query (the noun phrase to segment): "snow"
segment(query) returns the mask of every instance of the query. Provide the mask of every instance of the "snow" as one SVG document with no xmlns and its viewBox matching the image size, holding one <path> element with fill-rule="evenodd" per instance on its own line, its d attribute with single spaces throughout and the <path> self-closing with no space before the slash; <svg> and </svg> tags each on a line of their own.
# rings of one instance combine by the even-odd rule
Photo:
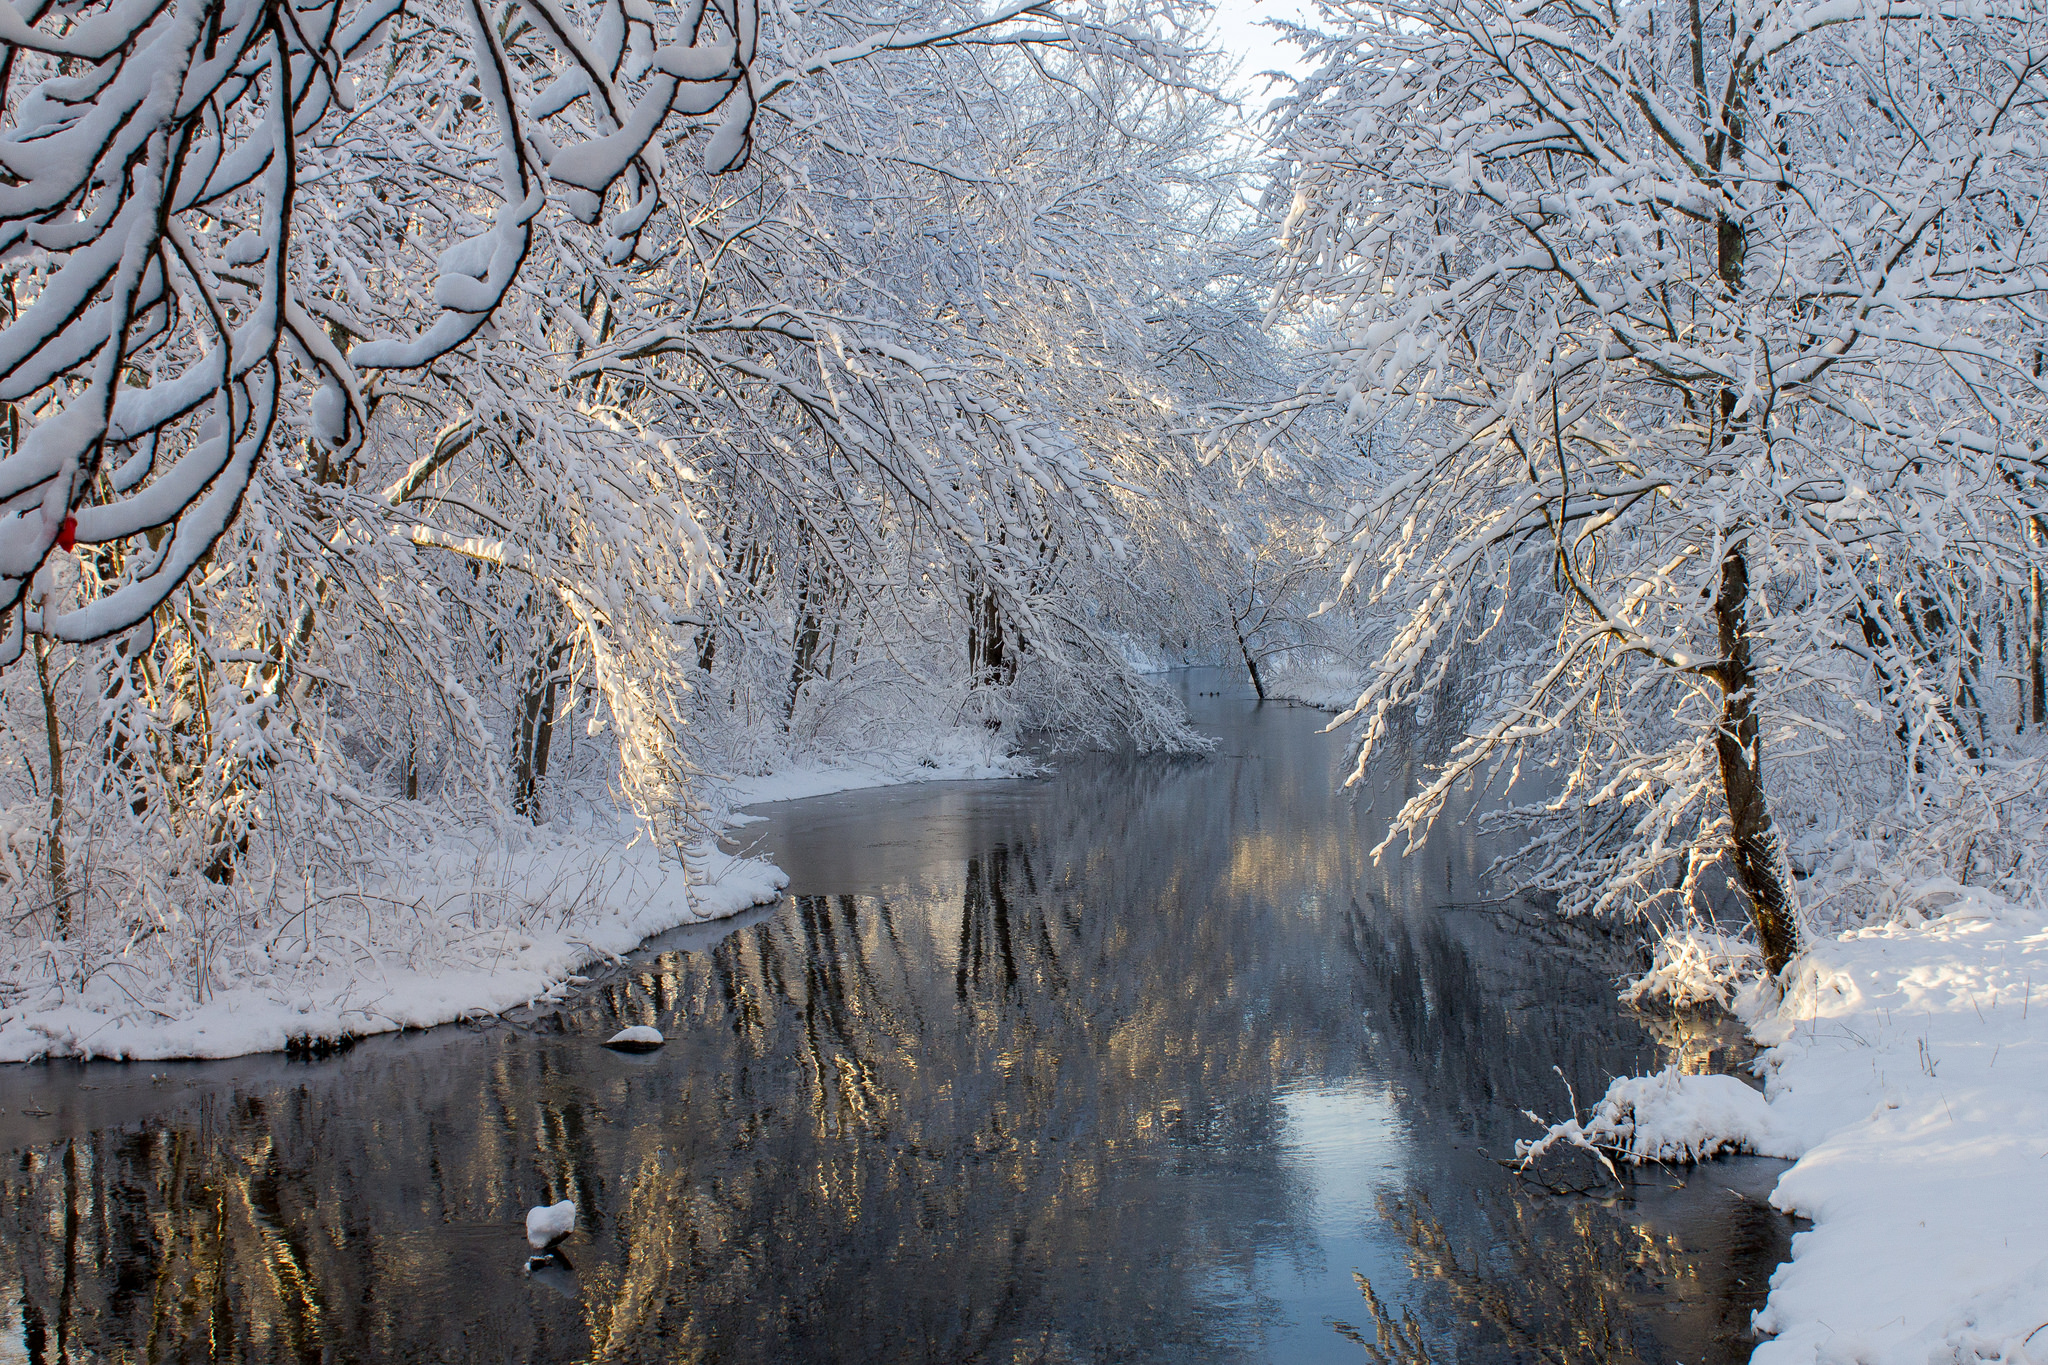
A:
<svg viewBox="0 0 2048 1365">
<path fill-rule="evenodd" d="M 1939 901 L 1943 912 L 1818 939 L 1790 967 L 1782 1000 L 1754 983 L 1736 1003 L 1756 1039 L 1768 1047 L 1756 1064 L 1767 1083 L 1761 1096 L 1734 1077 L 1678 1074 L 1618 1079 L 1586 1119 L 1557 1124 L 1519 1152 L 1531 1158 L 1563 1142 L 1626 1160 L 1687 1160 L 1733 1149 L 1797 1159 L 1772 1192 L 1775 1206 L 1813 1220 L 1792 1242 L 1792 1259 L 1775 1271 L 1758 1330 L 1774 1335 L 1755 1351 L 1753 1365 L 1941 1365 L 2048 1362 L 2048 1023 L 2032 1017 L 2032 997 L 2048 986 L 2048 913 L 1947 881 L 1933 893 L 1901 896 L 1907 906 Z M 1702 980 L 1698 955 L 1721 945 L 1701 941 L 1660 956 L 1660 965 L 1677 983 Z"/>
<path fill-rule="evenodd" d="M 528 1213 L 526 1223 L 526 1235 L 530 1245 L 537 1250 L 546 1251 L 573 1233 L 577 1223 L 577 1207 L 573 1200 L 564 1200 L 553 1205 L 533 1207 Z"/>
<path fill-rule="evenodd" d="M 1346 712 L 1355 704 L 1366 685 L 1366 680 L 1354 666 L 1317 659 L 1282 659 L 1269 666 L 1264 673 L 1267 696 L 1272 700 L 1297 702 L 1313 708 L 1338 713 Z"/>
<path fill-rule="evenodd" d="M 1633 1006 L 1659 1000 L 1679 1009 L 1711 1004 L 1725 1008 L 1734 1004 L 1740 984 L 1753 981 L 1762 969 L 1762 960 L 1753 944 L 1737 936 L 1691 925 L 1672 925 L 1660 934 L 1654 948 L 1652 967 L 1623 993 L 1622 999 Z"/>
<path fill-rule="evenodd" d="M 1960 887 L 1944 913 L 1929 922 L 1866 928 L 1817 943 L 1796 963 L 1782 1005 L 1752 1015 L 1751 1030 L 1772 1048 L 1764 1057 L 1773 1115 L 1805 1141 L 1805 1156 L 1781 1178 L 1772 1202 L 1815 1220 L 1793 1243 L 1793 1259 L 1776 1273 L 1759 1327 L 1778 1335 L 1755 1353 L 1755 1365 L 1927 1365 L 1931 1362 L 2048 1362 L 2048 1042 L 2048 1017 L 2033 1019 L 2031 997 L 2048 984 L 2048 914 Z"/>
<path fill-rule="evenodd" d="M 606 1041 L 605 1046 L 630 1051 L 650 1051 L 663 1045 L 666 1040 L 658 1030 L 650 1026 L 638 1025 L 621 1030 Z"/>
<path fill-rule="evenodd" d="M 67 983 L 61 945 L 44 945 L 0 976 L 0 1063 L 53 1058 L 155 1060 L 228 1057 L 285 1049 L 296 1040 L 337 1039 L 477 1018 L 567 994 L 573 976 L 591 962 L 628 953 L 649 937 L 681 925 L 723 918 L 776 898 L 788 877 L 765 861 L 708 847 L 692 848 L 685 867 L 644 840 L 605 839 L 566 820 L 559 831 L 540 828 L 510 848 L 481 830 L 472 843 L 445 832 L 424 848 L 394 852 L 380 878 L 315 896 L 310 926 L 292 916 L 284 933 L 251 952 L 230 954 L 213 964 L 218 985 L 196 1001 L 187 986 L 134 968 L 92 971 L 83 987 Z M 1007 754 L 978 726 L 973 734 L 938 731 L 920 743 L 838 761 L 789 763 L 773 773 L 728 781 L 709 792 L 724 827 L 737 829 L 762 817 L 733 813 L 736 807 L 917 781 L 1011 778 L 1039 771 L 1029 759 Z M 633 1027 L 611 1041 L 659 1046 L 659 1032 Z M 304 894 L 273 886 L 266 892 L 299 907 Z"/>
<path fill-rule="evenodd" d="M 728 916 L 775 899 L 787 878 L 772 865 L 707 848 L 692 850 L 689 871 L 648 844 L 608 843 L 569 834 L 537 837 L 523 850 L 482 853 L 449 838 L 408 856 L 383 882 L 315 901 L 310 948 L 291 930 L 259 949 L 215 965 L 222 984 L 199 1001 L 166 994 L 160 981 L 138 981 L 118 970 L 96 971 L 83 987 L 34 979 L 35 959 L 19 965 L 28 980 L 0 1010 L 0 1062 L 62 1057 L 131 1059 L 222 1058 L 283 1049 L 294 1039 L 360 1036 L 493 1014 L 567 992 L 569 977 L 593 961 L 628 953 L 650 936 L 681 925 Z"/>
<path fill-rule="evenodd" d="M 719 788 L 720 799 L 734 810 L 760 804 L 924 781 L 1004 779 L 1035 775 L 1043 769 L 1028 757 L 963 747 L 933 745 L 927 753 L 903 752 L 827 762 L 796 762 L 766 774 L 730 779 Z M 729 825 L 747 824 L 746 817 L 726 817 Z"/>
<path fill-rule="evenodd" d="M 1517 1155 L 1527 1163 L 1561 1142 L 1614 1155 L 1631 1162 L 1667 1161 L 1692 1162 L 1733 1151 L 1776 1157 L 1796 1157 L 1804 1150 L 1798 1137 L 1782 1125 L 1763 1095 L 1733 1075 L 1685 1075 L 1675 1066 L 1651 1077 L 1618 1077 L 1585 1122 L 1575 1119 L 1550 1126 L 1544 1138 L 1517 1145 Z"/>
</svg>

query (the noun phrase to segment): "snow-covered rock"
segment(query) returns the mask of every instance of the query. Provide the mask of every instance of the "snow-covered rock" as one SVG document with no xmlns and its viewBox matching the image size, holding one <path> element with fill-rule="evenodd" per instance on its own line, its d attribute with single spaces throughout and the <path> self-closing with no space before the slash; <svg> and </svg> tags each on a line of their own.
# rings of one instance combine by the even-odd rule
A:
<svg viewBox="0 0 2048 1365">
<path fill-rule="evenodd" d="M 577 1207 L 573 1200 L 564 1200 L 552 1205 L 534 1207 L 529 1211 L 526 1221 L 526 1234 L 529 1244 L 538 1251 L 551 1250 L 574 1232 L 577 1221 Z"/>
<path fill-rule="evenodd" d="M 660 1048 L 665 1040 L 660 1031 L 648 1026 L 632 1026 L 617 1033 L 605 1042 L 606 1047 L 625 1052 L 648 1052 Z"/>
</svg>

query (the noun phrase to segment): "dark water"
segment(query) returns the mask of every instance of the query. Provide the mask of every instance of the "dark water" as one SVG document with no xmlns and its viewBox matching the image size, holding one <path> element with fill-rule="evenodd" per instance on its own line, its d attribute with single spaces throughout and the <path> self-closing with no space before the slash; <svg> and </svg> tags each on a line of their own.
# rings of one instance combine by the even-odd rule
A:
<svg viewBox="0 0 2048 1365">
<path fill-rule="evenodd" d="M 659 939 L 555 1015 L 370 1042 L 329 1061 L 0 1068 L 0 1361 L 1685 1361 L 1734 1361 L 1789 1230 L 1761 1201 L 1778 1164 L 1742 1161 L 1648 1176 L 1620 1197 L 1569 1165 L 1547 1173 L 1598 1197 L 1547 1193 L 1496 1164 L 1531 1127 L 1518 1110 L 1563 1111 L 1567 1078 L 1583 1098 L 1689 1044 L 1620 1011 L 1599 954 L 1530 934 L 1482 877 L 1490 850 L 1459 829 L 1408 859 L 1368 860 L 1382 818 L 1336 790 L 1343 755 L 1313 711 L 1251 704 L 1206 674 L 1183 681 L 1221 746 L 1204 761 L 1077 758 L 1043 782 L 932 785 L 793 803 L 744 832 L 792 872 L 792 896 L 752 916 Z M 568 1196 L 584 1210 L 568 1269 L 525 1275 L 524 1209 Z M 625 1023 L 655 1023 L 673 1041 L 649 1057 L 616 1057 L 595 1043 Z"/>
</svg>

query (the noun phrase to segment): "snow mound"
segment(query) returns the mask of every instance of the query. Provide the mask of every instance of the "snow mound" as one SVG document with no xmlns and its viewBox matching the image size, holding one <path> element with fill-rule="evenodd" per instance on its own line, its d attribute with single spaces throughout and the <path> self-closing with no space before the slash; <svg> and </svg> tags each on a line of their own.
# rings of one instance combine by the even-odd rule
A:
<svg viewBox="0 0 2048 1365">
<path fill-rule="evenodd" d="M 530 1245 L 537 1250 L 548 1250 L 574 1232 L 577 1220 L 577 1207 L 573 1200 L 565 1200 L 549 1206 L 536 1206 L 529 1211 L 526 1222 L 526 1235 Z"/>
<path fill-rule="evenodd" d="M 1516 1155 L 1525 1165 L 1560 1143 L 1633 1164 L 1656 1161 L 1697 1162 L 1730 1152 L 1790 1158 L 1803 1154 L 1804 1145 L 1781 1125 L 1764 1096 L 1730 1075 L 1685 1075 L 1674 1067 L 1649 1077 L 1618 1077 L 1584 1122 L 1576 1118 L 1547 1126 L 1544 1137 L 1517 1142 Z M 1532 1122 L 1543 1122 L 1537 1115 L 1527 1113 Z"/>
</svg>

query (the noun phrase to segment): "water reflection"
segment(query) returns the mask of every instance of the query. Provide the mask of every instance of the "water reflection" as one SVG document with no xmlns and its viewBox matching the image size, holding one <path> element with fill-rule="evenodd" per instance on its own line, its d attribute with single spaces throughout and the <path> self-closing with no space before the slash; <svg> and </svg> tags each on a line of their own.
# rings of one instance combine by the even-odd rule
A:
<svg viewBox="0 0 2048 1365">
<path fill-rule="evenodd" d="M 244 1062 L 174 1069 L 42 1067 L 0 1074 L 0 1360 L 638 1360 L 1171 1361 L 1416 1359 L 1739 1359 L 1747 1299 L 1783 1246 L 1776 1215 L 1709 1182 L 1647 1184 L 1626 1204 L 1557 1199 L 1523 1186 L 1493 1160 L 1522 1129 L 1519 1107 L 1562 1107 L 1557 1068 L 1584 1094 L 1656 1057 L 1655 1041 L 1618 1010 L 1597 962 L 1546 950 L 1477 911 L 1491 850 L 1460 836 L 1375 868 L 1366 856 L 1380 818 L 1337 791 L 1338 752 L 1313 713 L 1209 702 L 1223 747 L 1203 762 L 1076 759 L 1045 783 L 941 785 L 808 801 L 776 815 L 764 845 L 793 873 L 792 896 L 751 923 L 659 942 L 566 1007 L 504 1027 L 371 1042 L 326 1063 Z M 524 1275 L 523 1210 L 567 1197 L 583 1210 L 570 1272 Z M 620 1057 L 595 1046 L 618 1027 L 645 1023 L 671 1038 L 661 1053 Z M 1546 1335 L 1597 1322 L 1619 1355 L 1547 1354 Z M 1424 1355 L 1387 1355 L 1371 1304 Z"/>
</svg>

